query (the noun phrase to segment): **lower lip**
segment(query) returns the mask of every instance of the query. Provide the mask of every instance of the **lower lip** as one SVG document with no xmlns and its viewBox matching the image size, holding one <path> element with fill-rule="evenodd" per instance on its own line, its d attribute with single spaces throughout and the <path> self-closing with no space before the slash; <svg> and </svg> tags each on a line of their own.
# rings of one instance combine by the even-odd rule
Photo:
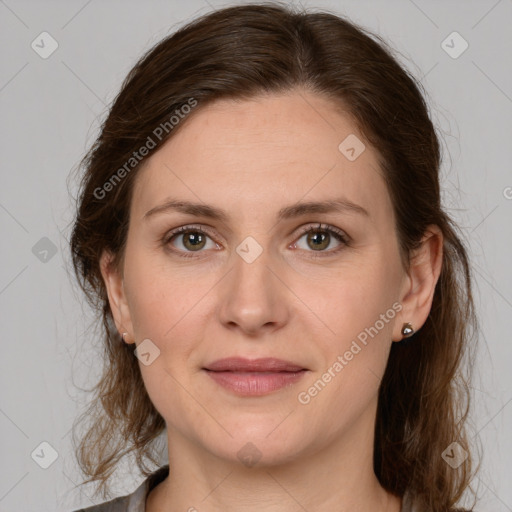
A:
<svg viewBox="0 0 512 512">
<path fill-rule="evenodd" d="M 297 372 L 238 372 L 228 371 L 218 372 L 205 370 L 208 375 L 216 382 L 220 385 L 238 394 L 246 396 L 257 396 L 264 395 L 283 388 L 293 384 L 302 378 L 306 371 L 302 370 Z"/>
</svg>

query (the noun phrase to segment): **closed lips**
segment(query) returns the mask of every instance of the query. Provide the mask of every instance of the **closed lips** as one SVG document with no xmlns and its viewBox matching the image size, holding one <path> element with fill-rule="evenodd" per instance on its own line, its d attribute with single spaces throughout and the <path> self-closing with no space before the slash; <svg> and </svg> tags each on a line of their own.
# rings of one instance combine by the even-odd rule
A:
<svg viewBox="0 0 512 512">
<path fill-rule="evenodd" d="M 262 358 L 253 360 L 237 357 L 216 360 L 204 368 L 206 374 L 219 385 L 228 391 L 244 397 L 257 397 L 269 394 L 291 386 L 296 383 L 306 374 L 307 370 L 301 365 L 275 358 Z"/>
<path fill-rule="evenodd" d="M 204 369 L 207 370 L 217 372 L 266 372 L 270 373 L 283 372 L 296 372 L 306 370 L 303 366 L 287 361 L 275 358 L 262 358 L 253 360 L 237 357 L 233 357 L 231 358 L 224 358 L 207 365 Z"/>
</svg>

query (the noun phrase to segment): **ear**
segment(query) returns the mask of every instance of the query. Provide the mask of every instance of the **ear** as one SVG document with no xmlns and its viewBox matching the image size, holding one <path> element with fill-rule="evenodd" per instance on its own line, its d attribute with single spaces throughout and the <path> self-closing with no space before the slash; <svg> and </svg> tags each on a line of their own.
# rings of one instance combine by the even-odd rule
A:
<svg viewBox="0 0 512 512">
<path fill-rule="evenodd" d="M 401 330 L 403 323 L 407 322 L 411 323 L 414 331 L 418 331 L 424 324 L 430 312 L 436 285 L 441 272 L 443 256 L 443 235 L 438 226 L 430 225 L 427 229 L 419 247 L 411 253 L 410 264 L 401 292 L 401 301 L 402 309 L 400 313 L 399 321 L 395 323 L 393 334 L 393 341 L 400 341 L 403 337 Z"/>
<path fill-rule="evenodd" d="M 104 250 L 100 258 L 100 269 L 106 288 L 111 311 L 117 329 L 121 335 L 125 332 L 128 333 L 125 337 L 125 342 L 130 344 L 134 343 L 133 328 L 128 305 L 124 288 L 124 280 L 122 274 L 116 267 L 113 262 L 113 256 L 109 251 Z"/>
</svg>

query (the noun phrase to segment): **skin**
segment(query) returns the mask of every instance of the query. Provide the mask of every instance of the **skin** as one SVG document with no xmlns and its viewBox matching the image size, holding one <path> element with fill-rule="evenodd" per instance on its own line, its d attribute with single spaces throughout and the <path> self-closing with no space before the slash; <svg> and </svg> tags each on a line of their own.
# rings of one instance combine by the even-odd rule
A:
<svg viewBox="0 0 512 512">
<path fill-rule="evenodd" d="M 302 89 L 243 101 L 222 100 L 196 110 L 164 146 L 146 159 L 135 183 L 125 256 L 120 270 L 109 264 L 112 255 L 104 251 L 100 264 L 118 331 L 127 332 L 126 341 L 137 345 L 148 337 L 161 353 L 148 367 L 138 362 L 148 394 L 167 425 L 170 475 L 148 495 L 147 512 L 202 511 L 376 511 L 399 512 L 402 500 L 382 489 L 373 471 L 373 448 L 378 389 L 393 341 L 400 341 L 402 324 L 409 321 L 417 331 L 427 319 L 441 266 L 442 236 L 436 226 L 430 226 L 408 269 L 402 267 L 391 200 L 379 168 L 376 150 L 367 143 L 353 121 L 326 99 Z M 217 359 L 231 356 L 275 357 L 298 363 L 309 370 L 298 383 L 261 397 L 241 397 L 219 386 L 201 368 Z M 359 333 L 372 325 L 396 303 L 402 305 L 400 310 L 307 405 L 299 403 L 297 396 L 315 383 L 351 345 Z M 277 221 L 279 209 L 301 202 L 342 198 L 367 209 L 368 215 L 349 211 L 309 214 Z M 171 198 L 207 204 L 226 210 L 226 222 L 170 210 L 144 218 L 145 213 Z M 298 228 L 319 226 L 337 227 L 351 238 L 347 246 L 332 236 L 320 251 Z M 173 229 L 191 224 L 208 232 L 202 249 L 194 251 L 189 237 L 180 234 L 165 246 L 161 239 Z M 337 147 L 351 133 L 365 143 L 367 149 L 354 161 L 349 161 Z M 235 250 L 250 235 L 263 248 L 260 256 L 248 264 Z M 256 465 L 247 467 L 236 454 L 250 441 L 261 455 Z"/>
</svg>

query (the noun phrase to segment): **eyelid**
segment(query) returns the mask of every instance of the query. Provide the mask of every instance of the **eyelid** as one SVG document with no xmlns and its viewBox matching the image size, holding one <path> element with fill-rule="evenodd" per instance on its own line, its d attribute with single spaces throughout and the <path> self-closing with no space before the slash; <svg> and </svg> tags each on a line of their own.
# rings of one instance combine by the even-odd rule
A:
<svg viewBox="0 0 512 512">
<path fill-rule="evenodd" d="M 344 231 L 331 225 L 318 223 L 318 225 L 311 225 L 305 226 L 301 228 L 300 237 L 312 231 L 321 231 L 333 233 L 337 235 L 342 238 L 344 242 L 348 244 L 351 240 L 348 234 Z"/>
<path fill-rule="evenodd" d="M 194 224 L 186 224 L 188 225 L 181 226 L 170 230 L 166 232 L 162 238 L 162 242 L 167 243 L 175 236 L 189 232 L 199 232 L 203 234 L 207 235 L 211 238 L 213 238 L 210 228 L 204 229 L 204 225 Z"/>
</svg>

